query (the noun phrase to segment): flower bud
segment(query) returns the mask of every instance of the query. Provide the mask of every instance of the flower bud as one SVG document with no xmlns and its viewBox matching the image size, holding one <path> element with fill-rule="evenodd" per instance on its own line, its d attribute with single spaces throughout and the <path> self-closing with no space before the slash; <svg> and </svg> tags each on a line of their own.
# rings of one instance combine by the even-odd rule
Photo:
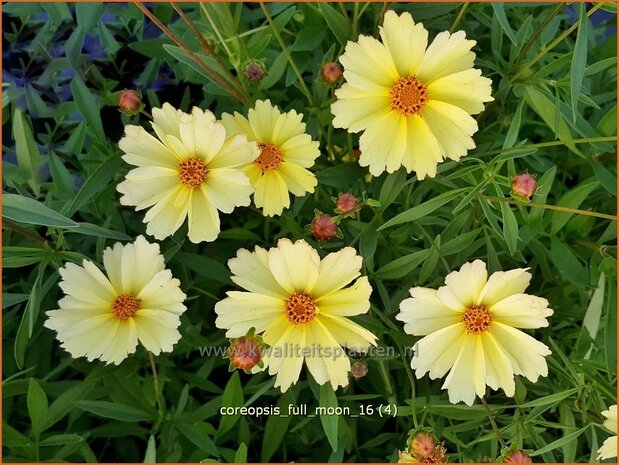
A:
<svg viewBox="0 0 619 465">
<path fill-rule="evenodd" d="M 515 176 L 512 180 L 512 194 L 517 197 L 526 198 L 528 199 L 532 197 L 536 190 L 537 186 L 537 182 L 533 176 L 527 173 L 522 173 Z"/>
<path fill-rule="evenodd" d="M 358 203 L 357 199 L 353 194 L 349 193 L 340 193 L 336 201 L 336 211 L 340 214 L 344 215 L 355 212 L 358 208 Z"/>
<path fill-rule="evenodd" d="M 516 450 L 509 453 L 505 456 L 504 463 L 532 463 L 532 459 L 524 451 Z"/>
<path fill-rule="evenodd" d="M 361 151 L 358 149 L 353 149 L 352 154 L 352 158 L 353 156 L 354 160 L 358 160 L 359 159 L 361 155 Z"/>
<path fill-rule="evenodd" d="M 131 116 L 138 114 L 142 110 L 143 106 L 142 100 L 140 95 L 137 91 L 133 90 L 125 89 L 120 94 L 118 104 L 119 109 L 124 113 Z"/>
<path fill-rule="evenodd" d="M 229 358 L 231 366 L 245 371 L 250 370 L 261 361 L 262 353 L 261 342 L 258 338 L 250 336 L 242 336 L 232 341 L 229 350 Z"/>
<path fill-rule="evenodd" d="M 328 83 L 333 84 L 340 80 L 343 73 L 342 69 L 340 65 L 334 62 L 330 62 L 324 64 L 321 69 L 321 75 L 324 81 Z"/>
<path fill-rule="evenodd" d="M 437 444 L 435 438 L 430 433 L 422 432 L 417 434 L 412 438 L 410 443 L 411 453 L 421 460 L 431 457 L 434 453 L 435 448 Z"/>
<path fill-rule="evenodd" d="M 337 224 L 332 216 L 325 214 L 321 214 L 314 218 L 311 224 L 311 229 L 312 233 L 316 239 L 321 240 L 327 240 L 331 239 L 336 236 L 337 232 Z"/>
<path fill-rule="evenodd" d="M 353 376 L 355 379 L 359 379 L 364 377 L 368 374 L 368 369 L 367 364 L 361 361 L 355 361 L 351 366 L 351 372 Z"/>
<path fill-rule="evenodd" d="M 250 61 L 245 67 L 244 73 L 247 80 L 254 82 L 258 82 L 258 81 L 262 80 L 265 74 L 265 69 L 262 63 L 257 61 Z"/>
</svg>

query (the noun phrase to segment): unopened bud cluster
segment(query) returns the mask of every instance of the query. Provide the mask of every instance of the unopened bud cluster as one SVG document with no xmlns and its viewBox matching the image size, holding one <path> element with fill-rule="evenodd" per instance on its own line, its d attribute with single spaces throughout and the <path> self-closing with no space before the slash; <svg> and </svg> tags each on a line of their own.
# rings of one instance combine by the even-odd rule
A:
<svg viewBox="0 0 619 465">
<path fill-rule="evenodd" d="M 434 435 L 422 429 L 419 429 L 410 431 L 407 446 L 404 451 L 399 451 L 399 463 L 446 463 L 447 459 L 446 450 L 443 443 L 439 443 Z"/>
</svg>

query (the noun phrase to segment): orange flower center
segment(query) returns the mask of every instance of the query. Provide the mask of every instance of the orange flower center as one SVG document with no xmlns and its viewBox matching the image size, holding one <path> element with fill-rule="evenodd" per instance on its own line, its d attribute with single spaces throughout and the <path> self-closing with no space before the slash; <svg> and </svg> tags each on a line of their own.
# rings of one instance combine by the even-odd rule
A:
<svg viewBox="0 0 619 465">
<path fill-rule="evenodd" d="M 179 168 L 179 174 L 181 183 L 193 188 L 198 188 L 202 184 L 206 177 L 208 172 L 206 166 L 202 160 L 198 158 L 190 158 L 180 163 Z"/>
<path fill-rule="evenodd" d="M 468 333 L 476 335 L 488 331 L 492 324 L 493 318 L 491 313 L 483 306 L 474 305 L 467 308 L 462 317 L 462 321 Z"/>
<path fill-rule="evenodd" d="M 139 308 L 139 300 L 132 296 L 127 294 L 119 294 L 115 299 L 112 304 L 112 312 L 117 318 L 121 320 L 125 320 L 131 317 L 136 313 Z"/>
<path fill-rule="evenodd" d="M 313 299 L 307 294 L 303 292 L 299 292 L 292 295 L 285 303 L 285 311 L 287 319 L 293 324 L 304 324 L 313 320 L 317 314 L 316 305 Z"/>
<path fill-rule="evenodd" d="M 263 173 L 278 168 L 282 161 L 282 154 L 280 150 L 274 144 L 257 143 L 260 150 L 260 154 L 258 158 L 254 161 L 261 169 Z"/>
<path fill-rule="evenodd" d="M 420 113 L 423 108 L 428 101 L 428 91 L 426 86 L 416 78 L 411 76 L 406 78 L 400 78 L 393 86 L 390 91 L 391 99 L 391 106 L 392 110 L 400 112 L 403 116 L 411 116 Z"/>
</svg>

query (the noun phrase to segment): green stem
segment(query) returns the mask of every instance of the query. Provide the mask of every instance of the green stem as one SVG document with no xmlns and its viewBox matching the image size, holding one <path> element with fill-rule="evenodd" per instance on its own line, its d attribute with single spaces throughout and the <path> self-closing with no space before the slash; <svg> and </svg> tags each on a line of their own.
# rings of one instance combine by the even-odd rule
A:
<svg viewBox="0 0 619 465">
<path fill-rule="evenodd" d="M 474 154 L 475 157 L 480 157 L 512 152 L 532 148 L 542 148 L 554 146 L 563 146 L 571 144 L 596 143 L 599 142 L 617 142 L 617 136 L 605 136 L 603 137 L 596 137 L 576 139 L 571 139 L 538 143 L 509 148 L 499 149 Z"/>
<path fill-rule="evenodd" d="M 275 37 L 287 58 L 299 82 L 302 91 L 308 100 L 311 107 L 315 106 L 313 98 L 294 60 L 280 34 L 274 24 L 271 16 L 268 10 L 265 6 L 263 2 L 259 2 L 260 5 Z"/>
<path fill-rule="evenodd" d="M 489 420 L 493 429 L 502 448 L 506 447 L 506 444 L 502 437 L 500 432 L 495 421 L 494 416 L 485 399 L 485 397 L 481 397 L 481 401 L 486 411 Z"/>
<path fill-rule="evenodd" d="M 545 57 L 547 53 L 558 45 L 574 31 L 580 26 L 581 20 L 578 20 L 568 29 L 556 39 L 542 50 L 528 63 L 521 67 L 519 71 L 510 79 L 509 84 L 514 83 L 517 79 L 523 75 L 534 65 Z M 596 11 L 602 7 L 604 3 L 596 3 L 587 13 L 587 18 L 591 16 Z"/>
<path fill-rule="evenodd" d="M 465 2 L 460 9 L 458 14 L 453 23 L 450 29 L 450 33 L 453 33 L 461 20 L 464 16 L 469 5 L 469 2 Z"/>
<path fill-rule="evenodd" d="M 525 44 L 522 48 L 515 62 L 518 66 L 526 56 L 526 55 L 530 48 L 550 22 L 564 7 L 564 3 L 558 3 L 555 7 L 550 13 L 544 20 L 535 32 Z"/>
<path fill-rule="evenodd" d="M 153 375 L 154 387 L 158 409 L 159 416 L 158 425 L 163 417 L 164 412 L 164 408 L 162 400 L 160 391 L 158 374 L 155 362 L 153 353 L 148 351 L 151 369 Z"/>
<path fill-rule="evenodd" d="M 487 200 L 495 202 L 501 202 L 521 206 L 527 206 L 531 207 L 557 211 L 568 213 L 594 217 L 611 220 L 612 221 L 617 221 L 617 216 L 597 212 L 572 208 L 552 205 L 545 204 L 525 203 L 523 201 L 513 200 L 492 196 L 482 195 L 481 197 Z"/>
</svg>

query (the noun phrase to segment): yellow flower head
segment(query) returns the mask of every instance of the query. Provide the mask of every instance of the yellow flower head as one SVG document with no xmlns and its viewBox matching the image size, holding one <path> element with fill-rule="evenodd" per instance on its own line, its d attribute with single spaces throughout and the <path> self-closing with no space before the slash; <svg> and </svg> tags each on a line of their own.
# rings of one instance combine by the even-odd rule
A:
<svg viewBox="0 0 619 465">
<path fill-rule="evenodd" d="M 598 450 L 598 460 L 604 460 L 617 457 L 617 426 L 618 428 L 617 419 L 617 404 L 611 406 L 608 410 L 601 412 L 606 418 L 603 424 L 605 428 L 616 434 L 606 439 L 603 444 Z"/>
<path fill-rule="evenodd" d="M 117 190 L 123 195 L 120 199 L 121 204 L 135 206 L 136 210 L 149 209 L 144 218 L 147 225 L 146 232 L 160 241 L 176 232 L 188 216 L 188 237 L 193 243 L 216 240 L 220 230 L 219 212 L 230 213 L 238 206 L 248 206 L 253 189 L 242 168 L 258 156 L 258 150 L 255 143 L 250 143 L 244 135 L 230 136 L 210 111 L 203 111 L 195 107 L 191 114 L 186 114 L 165 103 L 161 109 L 153 108 L 153 126 L 158 139 L 148 133 L 140 126 L 127 126 L 118 146 L 125 152 L 123 159 L 128 163 L 138 167 L 128 173 L 125 180 L 117 186 Z"/>
<path fill-rule="evenodd" d="M 265 216 L 280 215 L 284 209 L 290 206 L 289 192 L 296 196 L 302 196 L 309 192 L 314 192 L 317 182 L 315 175 L 307 169 L 313 166 L 315 160 L 320 154 L 318 141 L 312 141 L 311 136 L 305 133 L 305 125 L 302 121 L 302 116 L 293 110 L 283 114 L 267 100 L 263 101 L 258 100 L 253 109 L 249 110 L 247 118 L 236 112 L 232 115 L 224 113 L 221 120 L 229 134 L 245 134 L 251 142 L 256 140 L 261 154 L 245 170 L 249 177 L 252 185 L 255 189 L 254 202 L 257 207 L 262 209 Z"/>
<path fill-rule="evenodd" d="M 333 125 L 339 128 L 345 128 L 354 133 L 363 131 L 360 140 L 361 155 L 359 162 L 361 166 L 369 166 L 370 173 L 377 176 L 386 171 L 391 173 L 404 166 L 408 172 L 414 171 L 419 179 L 436 176 L 437 164 L 446 157 L 457 161 L 476 145 L 471 137 L 478 129 L 476 121 L 469 115 L 480 113 L 484 108 L 483 102 L 492 101 L 490 80 L 481 76 L 481 71 L 473 68 L 475 55 L 471 50 L 476 41 L 466 39 L 463 30 L 455 33 L 441 32 L 428 47 L 428 32 L 421 23 L 415 24 L 410 13 L 397 14 L 391 10 L 386 12 L 383 25 L 380 29 L 381 42 L 374 38 L 361 35 L 357 42 L 349 42 L 340 60 L 344 67 L 345 84 L 336 91 L 337 101 L 330 106 L 334 116 Z"/>
<path fill-rule="evenodd" d="M 411 365 L 419 379 L 428 371 L 431 379 L 442 377 L 449 373 L 442 387 L 448 390 L 450 402 L 455 403 L 462 401 L 469 405 L 473 403 L 475 396 L 484 396 L 486 385 L 497 391 L 501 387 L 507 396 L 513 396 L 515 390 L 514 375 L 523 375 L 534 383 L 540 375 L 547 376 L 547 366 L 545 357 L 551 353 L 547 346 L 516 328 L 530 329 L 548 326 L 547 317 L 553 314 L 546 299 L 525 294 L 531 275 L 524 269 L 516 269 L 505 272 L 495 272 L 488 278 L 485 262 L 477 260 L 471 263 L 465 263 L 460 270 L 447 275 L 444 286 L 437 290 L 420 287 L 410 289 L 411 298 L 402 301 L 397 319 L 405 323 L 404 330 L 408 333 L 417 336 L 424 336 L 416 345 Z"/>
<path fill-rule="evenodd" d="M 372 289 L 366 277 L 359 277 L 362 261 L 354 249 L 348 247 L 328 255 L 321 260 L 316 250 L 302 239 L 294 243 L 287 239 L 280 239 L 276 247 L 266 250 L 256 246 L 254 253 L 242 248 L 229 263 L 233 281 L 248 292 L 229 291 L 226 298 L 215 305 L 216 327 L 227 329 L 226 336 L 232 338 L 243 336 L 252 328 L 263 336 L 264 342 L 270 347 L 264 354 L 263 360 L 271 375 L 277 375 L 275 386 L 285 391 L 299 379 L 303 361 L 318 384 L 322 385 L 329 381 L 334 389 L 348 384 L 351 365 L 343 347 L 363 352 L 376 343 L 376 336 L 347 317 L 366 313 L 370 306 L 369 299 Z"/>
<path fill-rule="evenodd" d="M 119 364 L 130 354 L 135 352 L 138 341 L 156 355 L 162 352 L 169 352 L 181 336 L 177 329 L 180 324 L 180 315 L 187 309 L 183 304 L 186 296 L 180 289 L 180 282 L 172 277 L 171 271 L 165 268 L 164 259 L 157 244 L 149 244 L 142 235 L 133 243 L 125 245 L 118 243 L 104 251 L 103 260 L 107 277 L 92 261 L 84 260 L 82 267 L 70 262 L 59 270 L 62 278 L 60 286 L 66 295 L 59 302 L 59 309 L 47 312 L 46 327 L 56 331 L 62 347 L 75 358 L 85 356 L 90 361 L 98 358 L 107 363 Z"/>
</svg>

